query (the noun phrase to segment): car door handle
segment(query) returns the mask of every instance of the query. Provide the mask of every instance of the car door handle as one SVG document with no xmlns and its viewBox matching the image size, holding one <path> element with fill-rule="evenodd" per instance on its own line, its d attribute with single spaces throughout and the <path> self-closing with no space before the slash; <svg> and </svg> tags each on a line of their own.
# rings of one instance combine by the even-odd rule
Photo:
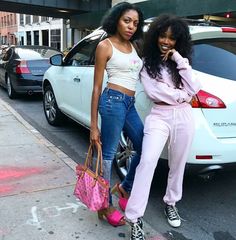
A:
<svg viewBox="0 0 236 240">
<path fill-rule="evenodd" d="M 75 77 L 73 80 L 75 81 L 73 82 L 80 82 L 80 78 Z"/>
</svg>

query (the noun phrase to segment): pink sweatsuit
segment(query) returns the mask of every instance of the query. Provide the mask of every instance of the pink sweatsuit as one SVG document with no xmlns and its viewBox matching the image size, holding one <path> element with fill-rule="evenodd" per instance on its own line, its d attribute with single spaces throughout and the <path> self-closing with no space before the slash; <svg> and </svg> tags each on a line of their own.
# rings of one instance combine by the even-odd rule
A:
<svg viewBox="0 0 236 240">
<path fill-rule="evenodd" d="M 141 80 L 145 91 L 149 98 L 155 103 L 151 110 L 150 114 L 145 118 L 144 134 L 141 159 L 137 168 L 132 189 L 125 212 L 126 218 L 132 222 L 136 222 L 138 218 L 143 216 L 147 205 L 151 184 L 156 166 L 163 149 L 168 139 L 168 159 L 169 169 L 167 187 L 165 195 L 163 199 L 166 204 L 174 206 L 176 202 L 180 200 L 182 196 L 182 188 L 185 165 L 188 157 L 195 129 L 191 106 L 189 103 L 191 99 L 200 89 L 200 83 L 195 77 L 189 64 L 188 59 L 184 58 L 177 52 L 172 55 L 171 59 L 177 63 L 177 68 L 181 77 L 183 85 L 181 89 L 178 89 L 174 86 L 171 75 L 166 67 L 161 68 L 161 75 L 154 79 L 149 76 L 144 67 L 141 73 Z M 167 105 L 158 104 L 158 102 L 165 102 Z"/>
</svg>

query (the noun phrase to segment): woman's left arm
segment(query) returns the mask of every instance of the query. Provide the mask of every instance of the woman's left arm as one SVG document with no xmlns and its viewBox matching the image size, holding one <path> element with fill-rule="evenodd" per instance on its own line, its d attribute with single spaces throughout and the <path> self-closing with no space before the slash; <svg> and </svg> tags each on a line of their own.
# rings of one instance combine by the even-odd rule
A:
<svg viewBox="0 0 236 240">
<path fill-rule="evenodd" d="M 175 61 L 177 65 L 177 69 L 179 70 L 179 74 L 180 74 L 184 89 L 185 89 L 190 96 L 192 96 L 198 93 L 198 92 L 201 88 L 201 86 L 200 82 L 196 77 L 191 67 L 187 58 L 183 58 L 177 51 L 174 51 L 173 55 L 171 56 L 171 60 Z"/>
</svg>

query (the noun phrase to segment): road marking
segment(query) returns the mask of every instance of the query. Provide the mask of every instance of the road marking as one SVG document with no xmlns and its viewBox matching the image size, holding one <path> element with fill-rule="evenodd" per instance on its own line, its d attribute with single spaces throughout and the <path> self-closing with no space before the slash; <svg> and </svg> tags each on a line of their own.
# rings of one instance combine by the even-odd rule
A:
<svg viewBox="0 0 236 240">
<path fill-rule="evenodd" d="M 68 209 L 72 209 L 72 213 L 76 213 L 79 207 L 83 206 L 78 204 L 72 203 L 66 203 L 67 206 L 65 207 L 54 206 L 43 208 L 43 211 L 49 214 L 51 218 L 52 217 L 56 217 L 61 215 L 61 211 L 68 210 Z"/>
<path fill-rule="evenodd" d="M 39 218 L 37 212 L 37 207 L 35 206 L 34 205 L 31 209 L 32 219 L 28 219 L 26 222 L 26 224 L 34 226 L 38 228 L 39 230 L 39 228 L 42 229 L 41 224 L 42 223 L 45 221 L 39 221 Z"/>
<path fill-rule="evenodd" d="M 47 221 L 40 216 L 44 215 L 46 214 L 43 214 L 39 215 L 38 213 L 42 212 L 46 213 L 47 216 L 52 217 L 56 217 L 61 216 L 61 212 L 72 210 L 72 213 L 76 213 L 80 207 L 86 207 L 85 205 L 78 200 L 77 201 L 76 203 L 66 203 L 64 207 L 54 206 L 45 207 L 41 209 L 38 209 L 36 205 L 31 208 L 31 212 L 32 218 L 28 219 L 26 222 L 27 226 L 28 225 L 34 226 L 41 230 L 44 230 L 41 224 L 46 222 Z"/>
</svg>

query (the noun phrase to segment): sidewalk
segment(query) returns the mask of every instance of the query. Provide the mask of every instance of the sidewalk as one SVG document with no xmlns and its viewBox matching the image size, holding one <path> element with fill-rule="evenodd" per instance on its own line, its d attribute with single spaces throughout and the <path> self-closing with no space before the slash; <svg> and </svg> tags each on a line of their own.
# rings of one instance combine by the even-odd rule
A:
<svg viewBox="0 0 236 240">
<path fill-rule="evenodd" d="M 129 239 L 129 225 L 115 228 L 111 226 L 105 221 L 99 221 L 95 213 L 91 212 L 73 196 L 73 191 L 76 179 L 74 170 L 76 163 L 60 150 L 48 141 L 35 129 L 30 125 L 13 109 L 0 98 L 0 240 L 74 240 L 78 239 L 93 240 L 110 240 Z M 158 240 L 163 240 L 164 238 L 145 223 L 145 231 L 147 234 L 147 239 Z"/>
</svg>

